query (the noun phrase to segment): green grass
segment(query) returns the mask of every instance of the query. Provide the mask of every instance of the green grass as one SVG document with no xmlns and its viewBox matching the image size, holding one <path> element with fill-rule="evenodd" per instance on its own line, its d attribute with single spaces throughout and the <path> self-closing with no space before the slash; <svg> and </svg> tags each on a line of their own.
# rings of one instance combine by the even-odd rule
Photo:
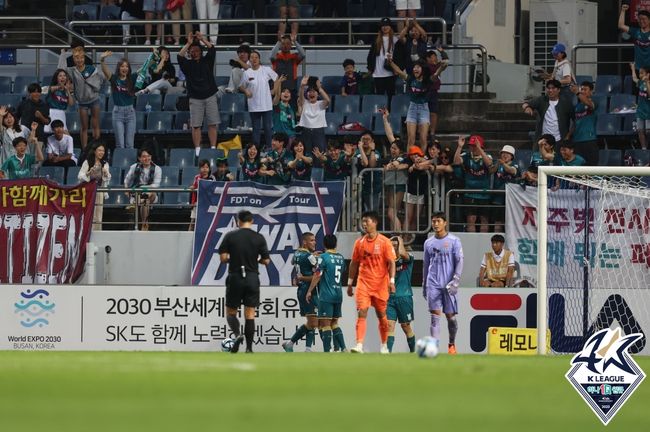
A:
<svg viewBox="0 0 650 432">
<path fill-rule="evenodd" d="M 569 357 L 440 356 L 435 359 L 420 359 L 413 355 L 292 354 L 148 353 L 0 352 L 0 431 L 223 431 L 231 429 L 261 431 L 278 430 L 331 431 L 344 430 L 503 431 L 589 431 L 605 429 L 564 377 L 569 367 Z M 610 423 L 608 430 L 638 431 L 648 428 L 649 420 L 650 384 L 645 381 Z M 650 357 L 635 357 L 642 369 L 650 373 Z"/>
</svg>

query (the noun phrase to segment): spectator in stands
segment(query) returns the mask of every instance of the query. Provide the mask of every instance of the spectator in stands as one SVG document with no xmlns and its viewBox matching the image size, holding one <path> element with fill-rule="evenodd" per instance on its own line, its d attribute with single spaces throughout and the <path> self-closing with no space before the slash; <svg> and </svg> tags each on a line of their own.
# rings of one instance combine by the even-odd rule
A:
<svg viewBox="0 0 650 432">
<path fill-rule="evenodd" d="M 359 90 L 358 86 L 362 78 L 361 72 L 356 71 L 355 66 L 354 60 L 350 59 L 345 59 L 343 63 L 344 73 L 340 83 L 341 90 L 340 94 L 343 96 L 351 95 L 355 95 L 359 94 Z"/>
<path fill-rule="evenodd" d="M 292 146 L 293 152 L 292 159 L 286 164 L 291 173 L 291 177 L 296 180 L 302 180 L 307 181 L 311 180 L 311 174 L 313 162 L 313 158 L 311 154 L 305 150 L 305 146 L 301 138 L 299 138 L 294 141 Z"/>
<path fill-rule="evenodd" d="M 441 193 L 445 193 L 450 190 L 462 190 L 465 186 L 465 180 L 464 171 L 462 165 L 453 165 L 454 153 L 449 146 L 445 146 L 440 153 L 440 162 L 434 171 L 441 171 L 444 178 L 444 185 L 446 189 Z M 464 213 L 462 207 L 463 199 L 463 195 L 457 191 L 450 194 L 450 214 L 451 212 L 450 224 L 453 228 L 453 231 L 462 231 L 464 223 L 463 217 Z"/>
<path fill-rule="evenodd" d="M 395 0 L 396 10 L 398 18 L 407 18 L 407 21 L 405 22 L 401 20 L 398 21 L 398 32 L 402 30 L 405 24 L 408 26 L 408 17 L 413 19 L 417 16 L 417 12 L 421 7 L 420 0 Z"/>
<path fill-rule="evenodd" d="M 14 113 L 5 106 L 0 106 L 0 142 L 1 146 L 0 151 L 0 165 L 12 156 L 16 154 L 15 147 L 13 144 L 14 138 L 22 137 L 26 139 L 30 145 L 28 145 L 25 153 L 35 155 L 35 147 L 36 137 L 35 134 L 32 140 L 30 129 L 22 125 L 17 121 Z"/>
<path fill-rule="evenodd" d="M 322 152 L 325 148 L 326 144 L 325 130 L 327 126 L 326 111 L 331 101 L 329 96 L 322 86 L 321 81 L 315 77 L 311 77 L 307 75 L 302 79 L 298 93 L 298 115 L 300 118 L 298 125 L 302 127 L 301 137 L 305 145 L 306 151 L 311 152 L 316 148 Z M 319 94 L 322 99 L 318 100 Z M 307 95 L 305 100 L 305 90 Z"/>
<path fill-rule="evenodd" d="M 431 78 L 431 84 L 429 87 L 428 100 L 428 104 L 430 115 L 430 124 L 429 128 L 432 139 L 435 140 L 438 120 L 438 95 L 441 85 L 440 75 L 448 67 L 448 58 L 444 51 L 430 50 L 426 54 L 426 64 L 429 69 L 429 73 Z"/>
<path fill-rule="evenodd" d="M 431 181 L 430 188 L 439 194 L 444 195 L 446 191 L 440 190 L 436 182 L 436 176 L 445 176 L 447 179 L 447 185 L 448 189 L 453 189 L 451 179 L 454 173 L 454 169 L 451 163 L 451 158 L 447 152 L 442 152 L 440 142 L 436 140 L 429 142 L 424 157 L 418 163 L 417 168 L 429 172 Z"/>
<path fill-rule="evenodd" d="M 205 180 L 216 181 L 214 175 L 210 173 L 211 168 L 210 161 L 206 159 L 199 160 L 199 172 L 194 178 L 192 184 L 189 188 L 193 191 L 196 191 L 198 188 L 200 180 Z M 190 195 L 190 204 L 192 207 L 190 219 L 189 231 L 193 231 L 195 224 L 197 209 L 197 192 L 193 192 Z"/>
<path fill-rule="evenodd" d="M 521 175 L 519 167 L 514 161 L 515 153 L 514 147 L 510 145 L 504 145 L 501 150 L 499 158 L 490 168 L 490 173 L 493 177 L 492 189 L 505 191 L 507 183 L 514 183 Z M 505 210 L 505 194 L 496 193 L 492 195 L 494 230 L 496 232 L 504 232 Z"/>
<path fill-rule="evenodd" d="M 376 144 L 374 139 L 374 135 L 371 131 L 367 130 L 362 133 L 358 143 L 355 155 L 357 172 L 361 177 L 362 185 L 361 191 L 362 197 L 362 211 L 378 211 L 380 203 L 380 197 L 382 186 L 381 172 L 370 172 L 362 173 L 363 169 L 379 168 L 381 155 L 376 148 Z"/>
<path fill-rule="evenodd" d="M 504 249 L 505 239 L 501 234 L 494 234 L 491 239 L 492 251 L 485 253 L 482 259 L 479 275 L 479 286 L 484 287 L 509 287 L 513 286 L 513 276 L 515 268 L 515 262 L 514 255 L 511 251 Z"/>
<path fill-rule="evenodd" d="M 186 86 L 190 104 L 190 115 L 192 130 L 192 139 L 196 156 L 200 152 L 203 122 L 208 124 L 208 136 L 211 148 L 216 148 L 217 142 L 217 126 L 220 120 L 216 94 L 218 90 L 213 73 L 216 55 L 216 48 L 201 32 L 189 33 L 187 42 L 177 56 L 177 61 L 181 70 L 186 78 Z M 202 55 L 202 45 L 207 48 L 206 56 Z M 189 50 L 190 59 L 185 58 Z"/>
<path fill-rule="evenodd" d="M 638 77 L 632 63 L 631 65 L 632 79 L 638 90 L 638 103 L 636 113 L 636 124 L 639 141 L 642 149 L 648 149 L 647 145 L 646 130 L 650 129 L 650 102 L 648 99 L 650 92 L 650 68 L 647 66 L 643 66 L 639 67 L 639 72 Z"/>
<path fill-rule="evenodd" d="M 389 121 L 389 112 L 385 109 L 381 109 L 382 119 L 387 140 L 390 144 L 389 151 L 389 157 L 381 163 L 385 171 L 383 175 L 385 203 L 391 231 L 398 232 L 402 230 L 402 225 L 399 215 L 402 210 L 407 181 L 408 157 L 405 153 L 406 148 L 405 144 L 399 137 L 395 137 Z"/>
<path fill-rule="evenodd" d="M 557 80 L 561 85 L 561 96 L 570 97 L 571 93 L 570 86 L 575 83 L 575 77 L 572 71 L 571 65 L 566 53 L 566 48 L 562 43 L 558 43 L 553 46 L 551 53 L 555 61 L 554 67 L 552 71 L 543 75 L 543 79 L 547 80 L 552 79 Z"/>
<path fill-rule="evenodd" d="M 115 138 L 115 144 L 117 148 L 134 148 L 134 142 L 136 130 L 136 115 L 134 107 L 135 99 L 135 82 L 137 77 L 137 73 L 132 72 L 131 66 L 127 59 L 123 58 L 118 61 L 116 65 L 115 73 L 112 73 L 106 64 L 105 59 L 113 54 L 111 51 L 106 51 L 100 57 L 100 61 L 103 73 L 111 84 L 113 103 L 112 122 Z"/>
<path fill-rule="evenodd" d="M 172 20 L 189 20 L 193 19 L 193 7 L 195 2 L 191 0 L 184 0 L 184 3 L 182 5 L 171 11 L 171 16 Z M 184 26 L 184 33 L 181 33 L 181 24 L 172 24 L 172 30 L 174 41 L 174 45 L 176 46 L 180 45 L 181 35 L 188 34 L 194 31 L 191 23 L 185 23 Z M 216 31 L 215 36 L 218 32 L 218 26 Z M 176 2 L 178 5 L 178 0 Z"/>
<path fill-rule="evenodd" d="M 404 57 L 403 61 L 406 73 L 411 73 L 415 64 L 421 60 L 425 60 L 427 51 L 427 35 L 425 30 L 419 25 L 415 19 L 411 20 L 407 18 L 399 34 L 399 42 L 405 46 L 403 51 Z"/>
<path fill-rule="evenodd" d="M 415 145 L 416 132 L 419 136 L 419 145 L 421 149 L 425 149 L 427 145 L 430 118 L 428 106 L 428 95 L 431 82 L 429 75 L 429 69 L 424 62 L 420 60 L 414 65 L 412 74 L 408 74 L 402 70 L 389 58 L 388 63 L 400 78 L 405 79 L 408 93 L 410 96 L 410 102 L 406 118 L 407 136 L 407 143 L 409 148 Z"/>
<path fill-rule="evenodd" d="M 229 171 L 228 162 L 227 158 L 217 158 L 216 161 L 216 169 L 212 174 L 216 181 L 222 181 L 226 182 L 235 180 L 235 175 Z"/>
<path fill-rule="evenodd" d="M 573 166 L 573 167 L 585 165 L 585 160 L 580 156 L 575 154 L 574 145 L 570 140 L 564 140 L 560 145 L 560 155 L 559 162 L 560 166 Z M 571 187 L 568 182 L 564 181 L 560 181 L 560 178 L 555 178 L 554 183 L 552 190 L 556 190 L 561 188 L 564 189 L 572 187 L 575 187 L 575 183 L 571 183 Z"/>
<path fill-rule="evenodd" d="M 322 153 L 316 146 L 313 150 L 313 154 L 320 161 L 324 171 L 324 180 L 328 181 L 345 180 L 350 174 L 351 165 L 354 154 L 354 147 L 350 147 L 347 151 L 342 151 L 340 144 L 334 140 L 330 140 L 327 145 L 327 153 Z"/>
<path fill-rule="evenodd" d="M 143 9 L 143 0 L 119 0 L 121 7 L 121 12 L 120 16 L 122 21 L 145 19 L 145 15 Z M 131 35 L 130 29 L 130 25 L 126 24 L 122 24 L 123 32 L 123 45 L 127 45 L 130 41 Z"/>
<path fill-rule="evenodd" d="M 195 3 L 197 18 L 201 20 L 209 19 L 214 20 L 218 19 L 219 16 L 220 0 L 196 0 Z M 208 34 L 212 44 L 216 45 L 217 41 L 217 37 L 219 30 L 219 24 L 211 22 L 209 25 L 209 34 L 208 31 L 208 23 L 200 23 L 200 32 L 204 34 Z"/>
<path fill-rule="evenodd" d="M 80 119 L 80 141 L 82 150 L 86 149 L 88 141 L 89 113 L 92 127 L 92 135 L 94 140 L 99 140 L 100 136 L 100 112 L 101 112 L 99 91 L 106 78 L 93 64 L 87 64 L 84 48 L 78 46 L 72 49 L 72 57 L 74 66 L 67 67 L 67 58 L 69 57 L 63 49 L 59 58 L 58 68 L 66 68 L 72 80 L 74 89 L 74 96 L 77 102 Z"/>
<path fill-rule="evenodd" d="M 280 75 L 274 84 L 273 109 L 273 131 L 286 133 L 289 138 L 289 144 L 291 144 L 296 135 L 296 113 L 292 105 L 292 91 L 283 84 L 286 80 L 286 75 Z"/>
<path fill-rule="evenodd" d="M 621 10 L 618 21 L 618 27 L 621 31 L 629 33 L 634 43 L 634 61 L 636 69 L 639 69 L 644 66 L 650 65 L 650 11 L 644 10 L 637 10 L 638 22 L 639 27 L 633 26 L 627 26 L 625 23 L 625 15 L 629 7 L 629 3 L 623 3 L 621 6 Z"/>
<path fill-rule="evenodd" d="M 137 204 L 139 213 L 141 217 L 141 231 L 149 231 L 149 222 L 150 206 L 158 201 L 158 195 L 150 190 L 152 188 L 159 188 L 162 177 L 162 171 L 160 167 L 153 163 L 151 151 L 147 148 L 143 148 L 138 151 L 138 162 L 131 165 L 124 179 L 124 188 L 139 188 L 145 186 L 148 190 L 146 193 L 142 192 L 125 192 L 130 199 L 130 207 Z"/>
<path fill-rule="evenodd" d="M 27 141 L 24 137 L 20 136 L 14 139 L 12 143 L 15 150 L 14 154 L 4 161 L 0 169 L 0 179 L 22 179 L 32 177 L 32 165 L 43 160 L 43 156 L 40 144 L 36 142 L 35 134 L 38 125 L 35 121 L 32 125 L 32 133 L 30 137 L 35 147 L 35 155 L 26 153 L 27 147 Z"/>
<path fill-rule="evenodd" d="M 556 143 L 554 136 L 550 134 L 544 134 L 539 139 L 537 143 L 538 145 L 538 150 L 532 153 L 529 168 L 521 175 L 525 185 L 533 186 L 537 186 L 537 174 L 539 166 L 551 166 L 556 164 L 556 155 L 554 150 Z"/>
<path fill-rule="evenodd" d="M 70 107 L 74 105 L 73 88 L 72 83 L 68 74 L 64 69 L 57 69 L 53 75 L 51 81 L 45 100 L 49 108 L 49 116 L 52 121 L 57 120 L 63 121 L 64 129 L 67 129 L 66 122 L 66 110 Z M 46 125 L 44 129 L 44 133 L 52 133 L 51 125 Z"/>
<path fill-rule="evenodd" d="M 282 132 L 278 132 L 273 135 L 271 146 L 272 150 L 261 160 L 262 165 L 260 171 L 261 175 L 266 176 L 267 184 L 276 185 L 287 185 L 291 179 L 291 173 L 289 169 L 288 164 L 291 159 L 290 151 L 287 149 L 288 143 L 288 136 Z"/>
<path fill-rule="evenodd" d="M 22 125 L 27 127 L 35 122 L 39 125 L 36 131 L 36 136 L 39 142 L 45 142 L 45 138 L 44 127 L 50 123 L 49 106 L 45 101 L 41 99 L 42 89 L 39 83 L 30 83 L 27 88 L 28 97 L 23 100 L 18 106 L 16 112 L 16 116 L 19 118 Z"/>
<path fill-rule="evenodd" d="M 154 20 L 152 19 L 162 20 L 166 4 L 165 0 L 143 0 L 143 9 L 145 17 L 145 20 Z M 144 45 L 151 45 L 152 25 L 153 24 L 147 23 L 144 25 L 145 39 Z M 154 45 L 159 46 L 163 41 L 162 37 L 163 35 L 163 24 L 156 24 L 156 39 Z"/>
<path fill-rule="evenodd" d="M 177 81 L 175 68 L 171 61 L 169 51 L 165 46 L 161 46 L 154 49 L 154 53 L 158 55 L 160 59 L 157 63 L 152 63 L 150 66 L 148 71 L 151 78 L 151 82 L 147 87 L 135 93 L 137 97 L 142 94 L 166 92 L 170 89 L 175 86 Z"/>
<path fill-rule="evenodd" d="M 244 71 L 239 88 L 240 91 L 245 94 L 248 100 L 248 109 L 251 116 L 252 126 L 252 136 L 253 142 L 257 143 L 260 148 L 270 149 L 273 131 L 273 102 L 269 85 L 269 81 L 275 82 L 278 77 L 277 73 L 270 67 L 261 65 L 260 59 L 260 55 L 258 51 L 252 51 L 250 58 L 251 64 L 250 68 Z M 265 140 L 261 140 L 262 129 L 264 130 Z"/>
<path fill-rule="evenodd" d="M 262 179 L 260 171 L 261 167 L 261 162 L 259 152 L 255 143 L 249 143 L 244 150 L 243 154 L 240 153 L 239 157 L 241 168 L 242 180 L 249 180 L 257 182 L 261 182 Z"/>
<path fill-rule="evenodd" d="M 583 81 L 578 88 L 578 85 L 572 85 L 571 90 L 577 97 L 578 101 L 574 109 L 575 113 L 575 121 L 573 129 L 571 133 L 571 137 L 575 147 L 575 152 L 585 159 L 586 165 L 593 166 L 598 165 L 599 160 L 599 149 L 597 141 L 597 115 L 598 103 L 592 99 L 592 94 L 594 87 L 593 83 L 589 81 Z"/>
<path fill-rule="evenodd" d="M 367 65 L 368 69 L 372 74 L 374 80 L 375 94 L 387 94 L 389 99 L 395 94 L 395 75 L 393 69 L 387 60 L 394 58 L 398 66 L 400 66 L 399 62 L 402 57 L 402 53 L 400 50 L 401 45 L 397 44 L 398 38 L 393 31 L 390 18 L 385 17 L 380 20 L 380 27 L 375 40 L 370 49 L 367 58 Z"/>
<path fill-rule="evenodd" d="M 99 142 L 94 144 L 92 148 L 88 153 L 86 158 L 82 164 L 78 174 L 78 182 L 85 182 L 96 181 L 98 187 L 108 187 L 111 179 L 110 168 L 108 163 L 105 159 L 106 152 L 106 148 L 103 143 Z M 93 230 L 101 230 L 103 217 L 103 202 L 107 194 L 98 192 L 97 191 L 96 196 L 93 220 Z"/>
<path fill-rule="evenodd" d="M 299 9 L 300 5 L 298 0 L 275 0 L 275 4 L 279 7 L 279 17 L 280 19 L 278 27 L 278 39 L 279 39 L 286 34 L 286 27 L 288 18 L 295 20 L 299 18 Z M 290 40 L 296 43 L 299 27 L 299 23 L 296 21 L 292 21 L 290 26 L 291 30 Z"/>
<path fill-rule="evenodd" d="M 224 93 L 237 93 L 239 90 L 239 86 L 241 82 L 244 71 L 250 68 L 251 65 L 250 60 L 251 49 L 249 44 L 245 43 L 239 46 L 236 51 L 237 55 L 237 59 L 231 59 L 229 63 L 232 68 L 230 74 L 229 83 L 224 87 L 220 85 L 220 96 Z"/>
<path fill-rule="evenodd" d="M 489 171 L 492 164 L 492 157 L 484 151 L 484 141 L 482 137 L 478 135 L 471 135 L 468 140 L 469 152 L 461 153 L 467 139 L 463 136 L 459 137 L 458 143 L 454 157 L 454 164 L 462 167 L 464 172 L 465 186 L 467 189 L 490 190 L 490 178 Z M 489 228 L 488 223 L 489 206 L 491 201 L 491 197 L 489 193 L 481 192 L 470 192 L 464 194 L 464 203 L 466 206 L 466 220 L 468 232 L 477 232 L 476 225 L 478 216 L 480 223 L 479 228 L 480 232 L 488 232 Z"/>
<path fill-rule="evenodd" d="M 408 176 L 406 194 L 404 200 L 406 203 L 406 208 L 404 228 L 405 231 L 418 231 L 422 220 L 421 216 L 422 210 L 426 204 L 428 197 L 428 177 L 426 168 L 421 163 L 424 157 L 424 152 L 419 146 L 411 146 L 408 150 L 408 158 L 406 161 Z M 404 239 L 406 243 L 411 243 L 414 238 L 414 234 L 406 234 Z"/>
<path fill-rule="evenodd" d="M 300 44 L 295 38 L 284 35 L 277 41 L 272 50 L 270 55 L 270 59 L 274 71 L 279 75 L 285 75 L 287 78 L 285 86 L 295 94 L 297 83 L 297 67 L 305 59 L 305 52 Z M 295 53 L 291 52 L 292 46 L 292 41 L 295 45 L 296 49 Z"/>
<path fill-rule="evenodd" d="M 73 139 L 70 135 L 66 134 L 63 123 L 59 120 L 53 120 L 51 126 L 54 133 L 47 138 L 47 158 L 43 161 L 43 166 L 59 166 L 64 167 L 67 175 L 67 168 L 72 167 L 77 165 L 77 159 L 74 153 L 73 146 Z"/>
<path fill-rule="evenodd" d="M 522 108 L 528 115 L 533 116 L 537 113 L 536 137 L 538 138 L 543 134 L 552 134 L 557 142 L 569 137 L 570 124 L 574 117 L 574 112 L 571 100 L 560 96 L 560 91 L 561 85 L 559 81 L 552 79 L 546 82 L 546 94 L 535 98 L 523 104 Z"/>
</svg>

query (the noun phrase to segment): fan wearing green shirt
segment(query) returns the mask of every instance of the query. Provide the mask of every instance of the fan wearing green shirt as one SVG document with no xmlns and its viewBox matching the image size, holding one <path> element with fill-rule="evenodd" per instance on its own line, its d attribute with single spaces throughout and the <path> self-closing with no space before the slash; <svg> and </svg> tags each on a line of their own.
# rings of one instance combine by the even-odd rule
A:
<svg viewBox="0 0 650 432">
<path fill-rule="evenodd" d="M 0 179 L 21 179 L 33 177 L 31 168 L 34 163 L 43 161 L 44 157 L 39 143 L 35 143 L 35 155 L 27 154 L 27 140 L 21 136 L 15 138 L 12 143 L 16 153 L 7 159 L 2 165 L 0 169 Z M 31 128 L 30 140 L 36 141 L 36 130 L 39 124 L 32 121 Z"/>
</svg>

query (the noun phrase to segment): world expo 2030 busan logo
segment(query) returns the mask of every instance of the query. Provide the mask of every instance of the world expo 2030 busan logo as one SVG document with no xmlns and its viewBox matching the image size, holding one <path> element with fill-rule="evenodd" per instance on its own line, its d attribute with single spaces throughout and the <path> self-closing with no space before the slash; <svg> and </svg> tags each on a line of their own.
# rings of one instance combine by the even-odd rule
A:
<svg viewBox="0 0 650 432">
<path fill-rule="evenodd" d="M 577 353 L 571 361 L 572 367 L 565 376 L 605 426 L 610 421 L 645 378 L 645 374 L 629 354 L 628 350 L 633 343 L 644 336 L 641 332 L 621 336 L 621 328 L 600 330 L 587 340 L 581 352 Z"/>
<path fill-rule="evenodd" d="M 43 289 L 38 289 L 34 291 L 29 289 L 20 292 L 21 299 L 14 304 L 15 308 L 14 313 L 20 317 L 20 323 L 23 327 L 30 328 L 37 326 L 41 328 L 50 324 L 49 318 L 55 311 L 55 304 L 52 300 L 49 292 Z"/>
</svg>

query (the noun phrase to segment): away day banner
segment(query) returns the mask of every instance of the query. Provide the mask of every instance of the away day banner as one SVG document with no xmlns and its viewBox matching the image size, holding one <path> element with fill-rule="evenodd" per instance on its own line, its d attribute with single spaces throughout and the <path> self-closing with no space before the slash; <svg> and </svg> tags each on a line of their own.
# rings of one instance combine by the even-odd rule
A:
<svg viewBox="0 0 650 432">
<path fill-rule="evenodd" d="M 0 180 L 0 279 L 0 283 L 41 284 L 61 284 L 73 282 L 82 274 L 85 258 L 85 250 L 91 231 L 96 189 L 96 183 L 86 183 L 71 187 L 63 187 L 43 178 L 20 180 Z"/>
<path fill-rule="evenodd" d="M 230 231 L 237 228 L 237 213 L 241 210 L 250 210 L 254 216 L 253 229 L 265 237 L 269 248 L 271 261 L 267 267 L 260 266 L 260 281 L 262 285 L 291 286 L 291 261 L 295 250 L 300 244 L 300 236 L 307 231 L 316 235 L 317 247 L 321 247 L 324 234 L 336 233 L 338 222 L 345 194 L 345 182 L 323 182 L 295 181 L 286 186 L 266 185 L 248 181 L 242 182 L 222 182 L 200 181 L 198 191 L 197 217 L 193 249 L 191 280 L 193 285 L 224 285 L 228 266 L 220 264 L 218 249 L 225 234 Z"/>
</svg>

